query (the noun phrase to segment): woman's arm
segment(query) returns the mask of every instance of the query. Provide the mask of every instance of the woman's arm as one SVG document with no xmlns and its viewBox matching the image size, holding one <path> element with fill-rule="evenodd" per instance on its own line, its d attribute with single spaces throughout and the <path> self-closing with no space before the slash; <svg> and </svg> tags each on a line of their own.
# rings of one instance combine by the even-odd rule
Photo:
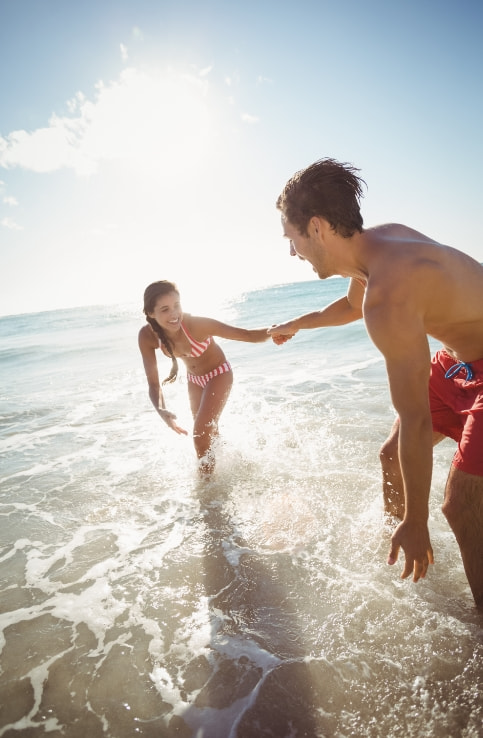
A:
<svg viewBox="0 0 483 738">
<path fill-rule="evenodd" d="M 138 343 L 141 353 L 149 390 L 149 397 L 156 411 L 168 426 L 177 433 L 187 435 L 187 431 L 178 426 L 175 421 L 176 415 L 166 409 L 164 397 L 160 386 L 155 347 L 152 334 L 148 326 L 144 326 L 139 332 L 138 339 Z"/>
<path fill-rule="evenodd" d="M 214 319 L 197 316 L 189 316 L 189 329 L 193 336 L 200 340 L 204 340 L 209 336 L 214 336 L 226 339 L 255 343 L 263 342 L 269 339 L 268 327 L 261 328 L 247 329 L 230 325 Z"/>
</svg>

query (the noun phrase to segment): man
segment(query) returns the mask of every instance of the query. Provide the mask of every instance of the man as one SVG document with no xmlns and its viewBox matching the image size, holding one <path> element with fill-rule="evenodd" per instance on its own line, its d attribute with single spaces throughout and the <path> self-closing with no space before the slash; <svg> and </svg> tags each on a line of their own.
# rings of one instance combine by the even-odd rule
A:
<svg viewBox="0 0 483 738">
<path fill-rule="evenodd" d="M 275 342 L 281 344 L 301 329 L 345 324 L 363 317 L 369 335 L 385 359 L 391 395 L 398 419 L 381 452 L 385 510 L 403 519 L 393 535 L 387 563 L 395 564 L 401 547 L 406 555 L 402 578 L 412 575 L 415 582 L 424 577 L 433 558 L 428 527 L 428 506 L 432 469 L 432 446 L 448 435 L 458 443 L 446 485 L 443 510 L 459 545 L 468 581 L 477 607 L 483 608 L 483 266 L 469 256 L 453 248 L 438 243 L 407 226 L 390 224 L 364 229 L 359 205 L 363 183 L 354 167 L 324 158 L 292 176 L 277 201 L 291 254 L 309 262 L 321 280 L 336 275 L 350 278 L 347 295 L 321 310 L 273 327 L 270 332 Z M 444 345 L 431 360 L 428 335 Z"/>
</svg>

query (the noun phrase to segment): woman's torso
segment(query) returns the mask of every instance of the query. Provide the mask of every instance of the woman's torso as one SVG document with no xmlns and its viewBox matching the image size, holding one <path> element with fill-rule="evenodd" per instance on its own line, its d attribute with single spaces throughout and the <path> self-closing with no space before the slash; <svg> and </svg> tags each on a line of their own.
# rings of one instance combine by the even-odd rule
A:
<svg viewBox="0 0 483 738">
<path fill-rule="evenodd" d="M 184 315 L 181 326 L 175 336 L 169 336 L 175 356 L 183 361 L 189 373 L 197 375 L 203 375 L 216 368 L 226 361 L 224 352 L 211 336 L 201 334 L 196 319 L 189 315 Z M 164 354 L 169 358 L 169 353 L 161 343 L 160 338 L 156 336 Z"/>
</svg>

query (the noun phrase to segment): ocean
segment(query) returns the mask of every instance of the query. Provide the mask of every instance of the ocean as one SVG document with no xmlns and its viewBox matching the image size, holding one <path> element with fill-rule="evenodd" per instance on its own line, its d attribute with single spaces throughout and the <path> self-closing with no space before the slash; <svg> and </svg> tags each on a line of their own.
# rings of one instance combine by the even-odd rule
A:
<svg viewBox="0 0 483 738">
<path fill-rule="evenodd" d="M 221 420 L 215 472 L 209 481 L 200 479 L 191 438 L 171 433 L 151 407 L 136 336 L 144 322 L 140 304 L 80 308 L 0 318 L 0 737 L 24 736 L 200 738 L 349 738 L 476 738 L 483 735 L 483 616 L 475 609 L 455 540 L 441 512 L 444 486 L 455 445 L 449 439 L 435 448 L 429 527 L 436 561 L 424 581 L 401 580 L 402 560 L 392 567 L 386 564 L 392 527 L 383 517 L 378 451 L 394 420 L 383 360 L 361 324 L 301 332 L 283 346 L 220 341 L 234 369 L 234 386 Z M 209 315 L 245 327 L 269 325 L 321 307 L 346 292 L 345 279 L 314 280 L 241 293 Z M 185 377 L 165 389 L 168 404 L 182 427 L 191 428 Z M 169 371 L 170 362 L 160 356 L 160 372 Z"/>
</svg>

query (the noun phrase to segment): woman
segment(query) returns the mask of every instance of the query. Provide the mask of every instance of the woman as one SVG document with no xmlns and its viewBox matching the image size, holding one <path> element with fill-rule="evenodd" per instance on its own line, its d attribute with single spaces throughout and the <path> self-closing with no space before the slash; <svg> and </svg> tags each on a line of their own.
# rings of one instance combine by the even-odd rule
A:
<svg viewBox="0 0 483 738">
<path fill-rule="evenodd" d="M 177 378 L 178 370 L 177 358 L 181 358 L 186 365 L 190 406 L 194 421 L 193 435 L 195 447 L 202 471 L 211 471 L 214 466 L 212 446 L 218 431 L 218 421 L 230 392 L 233 380 L 232 369 L 220 346 L 213 340 L 213 336 L 229 339 L 256 343 L 266 341 L 269 337 L 267 328 L 255 329 L 244 329 L 228 325 L 213 319 L 184 314 L 181 307 L 179 291 L 174 283 L 164 280 L 149 284 L 144 293 L 144 311 L 148 324 L 141 328 L 138 339 L 149 388 L 149 396 L 157 412 L 167 425 L 178 434 L 188 434 L 176 423 L 176 415 L 167 409 L 159 380 L 157 361 L 155 352 L 158 348 L 173 361 L 169 375 L 162 383 L 172 382 Z"/>
</svg>

